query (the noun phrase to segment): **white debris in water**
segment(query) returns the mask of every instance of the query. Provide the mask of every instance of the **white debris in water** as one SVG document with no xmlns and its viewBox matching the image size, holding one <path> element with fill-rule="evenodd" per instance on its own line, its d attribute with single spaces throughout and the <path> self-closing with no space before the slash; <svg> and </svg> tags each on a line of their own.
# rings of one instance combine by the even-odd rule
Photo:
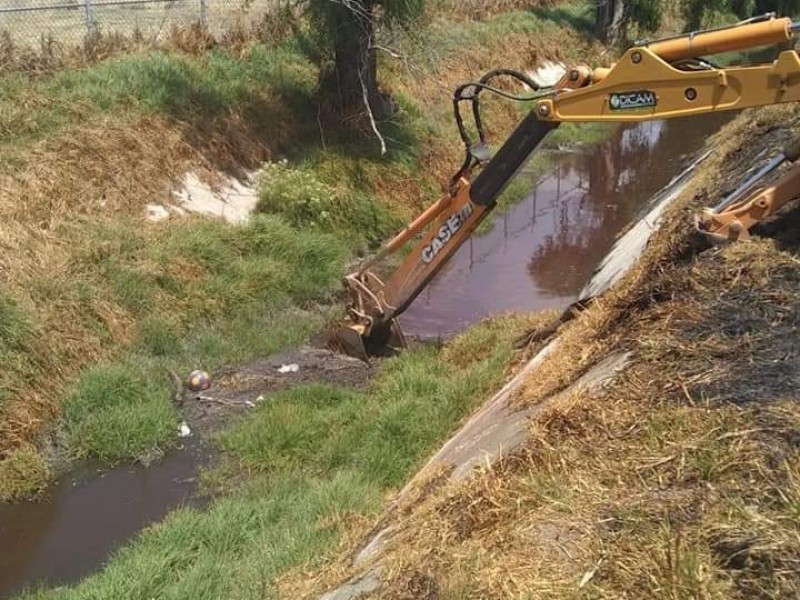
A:
<svg viewBox="0 0 800 600">
<path fill-rule="evenodd" d="M 285 365 L 281 366 L 278 370 L 279 373 L 294 373 L 298 372 L 300 368 L 298 364 L 288 364 L 290 365 Z"/>
<path fill-rule="evenodd" d="M 565 64 L 550 61 L 546 61 L 535 70 L 528 72 L 528 75 L 540 88 L 553 86 L 566 74 L 567 68 Z"/>
<path fill-rule="evenodd" d="M 254 173 L 250 173 L 245 181 L 241 182 L 233 178 L 223 176 L 223 184 L 215 189 L 203 182 L 195 173 L 190 172 L 185 175 L 182 187 L 173 193 L 178 203 L 177 209 L 192 213 L 203 214 L 223 219 L 231 224 L 241 224 L 246 222 L 258 202 L 258 196 L 254 181 Z"/>
<path fill-rule="evenodd" d="M 148 204 L 146 207 L 146 215 L 148 220 L 152 222 L 160 222 L 165 220 L 169 218 L 170 214 L 169 209 L 159 204 Z"/>
<path fill-rule="evenodd" d="M 179 437 L 184 438 L 191 436 L 191 430 L 188 425 L 184 420 L 179 426 L 178 433 Z"/>
</svg>

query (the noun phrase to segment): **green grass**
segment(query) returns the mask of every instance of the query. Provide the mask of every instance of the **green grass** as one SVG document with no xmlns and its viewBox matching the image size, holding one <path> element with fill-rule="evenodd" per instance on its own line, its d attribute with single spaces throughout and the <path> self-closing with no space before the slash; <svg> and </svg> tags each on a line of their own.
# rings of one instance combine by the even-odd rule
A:
<svg viewBox="0 0 800 600">
<path fill-rule="evenodd" d="M 159 384 L 159 379 L 154 379 L 127 365 L 100 365 L 83 374 L 77 389 L 68 401 L 64 415 L 73 448 L 106 460 L 111 460 L 135 456 L 142 451 L 155 448 L 174 437 L 174 429 L 177 423 L 177 416 L 164 393 L 164 386 Z"/>
<path fill-rule="evenodd" d="M 34 321 L 12 296 L 0 288 L 0 362 L 5 376 L 0 381 L 0 410 L 5 400 L 12 395 L 37 368 L 36 362 L 33 357 L 32 346 L 36 331 Z"/>
<path fill-rule="evenodd" d="M 51 477 L 51 470 L 45 459 L 33 449 L 25 448 L 11 452 L 0 464 L 0 502 L 14 501 L 37 494 L 46 487 Z"/>
<path fill-rule="evenodd" d="M 509 355 L 508 348 L 496 348 L 496 354 L 467 370 L 455 371 L 452 365 L 437 359 L 437 353 L 431 349 L 416 350 L 388 364 L 368 393 L 339 390 L 322 385 L 291 390 L 277 396 L 246 421 L 221 438 L 222 447 L 240 455 L 250 469 L 268 472 L 305 470 L 317 474 L 344 469 L 357 469 L 365 479 L 383 487 L 399 485 L 422 454 L 492 386 Z M 494 335 L 489 343 L 499 343 Z"/>
<path fill-rule="evenodd" d="M 42 80 L 32 81 L 22 74 L 3 75 L 0 96 L 0 130 L 3 134 L 3 146 L 32 142 L 61 133 L 65 128 L 89 122 L 98 116 L 112 112 L 122 121 L 149 114 L 160 114 L 183 122 L 196 122 L 222 116 L 227 112 L 256 104 L 269 97 L 309 98 L 315 79 L 313 66 L 293 47 L 268 48 L 256 43 L 243 59 L 222 50 L 213 50 L 200 59 L 174 52 L 156 51 L 126 55 L 85 69 L 64 71 Z"/>
<path fill-rule="evenodd" d="M 169 369 L 184 372 L 198 367 L 213 369 L 224 363 L 242 361 L 269 354 L 291 344 L 298 344 L 325 320 L 324 312 L 313 305 L 324 300 L 338 284 L 349 243 L 340 236 L 309 229 L 300 232 L 275 216 L 255 216 L 248 225 L 236 228 L 217 221 L 191 220 L 152 235 L 132 222 L 121 221 L 95 231 L 96 244 L 84 261 L 78 261 L 69 293 L 78 298 L 86 286 L 98 297 L 112 296 L 131 313 L 140 316 L 131 349 L 116 362 L 91 368 L 82 375 L 76 389 L 67 400 L 63 421 L 73 454 L 113 461 L 138 457 L 169 445 L 175 438 L 177 415 L 171 404 Z M 307 305 L 311 312 L 302 316 L 302 307 Z M 186 272 L 175 270 L 178 263 Z"/>
<path fill-rule="evenodd" d="M 252 414 L 220 435 L 219 442 L 252 478 L 228 498 L 218 501 L 208 511 L 182 510 L 145 532 L 129 547 L 117 553 L 103 572 L 74 587 L 29 594 L 28 600 L 123 598 L 259 599 L 276 597 L 275 578 L 300 564 L 310 568 L 334 554 L 342 531 L 342 518 L 351 513 L 375 514 L 388 491 L 402 484 L 449 431 L 503 381 L 505 368 L 512 354 L 511 339 L 526 326 L 523 317 L 484 324 L 455 341 L 443 351 L 425 347 L 384 362 L 370 390 L 362 392 L 318 385 L 290 390 L 269 398 Z"/>
<path fill-rule="evenodd" d="M 265 164 L 259 176 L 260 196 L 256 211 L 282 216 L 290 224 L 299 228 L 317 228 L 323 231 L 345 233 L 352 240 L 357 240 L 366 245 L 376 245 L 401 227 L 401 222 L 385 207 L 361 191 L 345 189 L 324 183 L 312 164 L 294 167 L 285 162 Z"/>
</svg>

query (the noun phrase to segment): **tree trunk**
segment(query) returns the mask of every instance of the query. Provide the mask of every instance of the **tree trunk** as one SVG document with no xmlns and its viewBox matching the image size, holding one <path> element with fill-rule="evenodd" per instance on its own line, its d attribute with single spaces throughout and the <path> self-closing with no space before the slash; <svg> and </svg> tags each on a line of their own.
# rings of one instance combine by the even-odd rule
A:
<svg viewBox="0 0 800 600">
<path fill-rule="evenodd" d="M 623 0 L 600 0 L 597 6 L 595 18 L 596 32 L 598 38 L 605 43 L 613 44 L 620 40 L 622 35 L 625 16 L 625 5 Z"/>
<path fill-rule="evenodd" d="M 323 76 L 322 88 L 324 94 L 332 100 L 337 110 L 344 114 L 350 114 L 364 111 L 365 107 L 364 97 L 365 91 L 374 117 L 379 120 L 391 115 L 391 109 L 386 97 L 380 93 L 377 83 L 377 59 L 371 47 L 374 28 L 371 6 L 358 13 L 351 13 L 348 23 L 340 28 L 335 45 L 333 70 Z"/>
</svg>

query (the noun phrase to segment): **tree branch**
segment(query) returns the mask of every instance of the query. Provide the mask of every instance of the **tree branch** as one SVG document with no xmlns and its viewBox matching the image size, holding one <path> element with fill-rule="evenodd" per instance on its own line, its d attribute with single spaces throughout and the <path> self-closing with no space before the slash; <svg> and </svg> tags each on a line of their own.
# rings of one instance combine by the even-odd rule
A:
<svg viewBox="0 0 800 600">
<path fill-rule="evenodd" d="M 364 104 L 369 118 L 372 129 L 379 141 L 381 146 L 381 154 L 382 156 L 386 154 L 387 150 L 385 141 L 378 128 L 369 101 L 369 94 L 365 83 L 363 77 L 361 69 L 359 69 L 359 78 L 361 85 Z"/>
</svg>

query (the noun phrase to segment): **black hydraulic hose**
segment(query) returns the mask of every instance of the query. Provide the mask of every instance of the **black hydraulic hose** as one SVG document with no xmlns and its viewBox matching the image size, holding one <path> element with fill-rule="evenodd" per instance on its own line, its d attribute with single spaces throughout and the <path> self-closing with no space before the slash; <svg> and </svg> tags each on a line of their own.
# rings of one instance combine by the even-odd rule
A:
<svg viewBox="0 0 800 600">
<path fill-rule="evenodd" d="M 453 99 L 455 120 L 462 140 L 466 150 L 466 157 L 463 165 L 451 180 L 451 185 L 455 186 L 459 178 L 479 162 L 472 152 L 473 146 L 473 141 L 467 130 L 461 110 L 461 102 L 471 101 L 473 116 L 480 144 L 486 144 L 486 135 L 481 112 L 480 95 L 483 90 L 511 100 L 523 102 L 535 100 L 542 96 L 542 88 L 528 76 L 516 70 L 502 68 L 493 70 L 483 75 L 479 81 L 466 83 L 459 86 L 454 93 Z M 489 85 L 489 81 L 502 76 L 509 76 L 523 83 L 536 93 L 528 96 L 516 95 Z"/>
<path fill-rule="evenodd" d="M 539 85 L 523 73 L 516 70 L 501 68 L 490 71 L 480 79 L 474 96 L 473 105 L 473 112 L 481 143 L 486 143 L 486 138 L 481 118 L 480 103 L 480 93 L 485 89 L 490 89 L 488 83 L 493 79 L 503 76 L 508 76 L 514 78 L 528 86 L 532 91 L 539 91 Z M 522 101 L 521 97 L 508 94 L 494 88 L 490 88 L 492 92 L 507 98 Z"/>
</svg>

